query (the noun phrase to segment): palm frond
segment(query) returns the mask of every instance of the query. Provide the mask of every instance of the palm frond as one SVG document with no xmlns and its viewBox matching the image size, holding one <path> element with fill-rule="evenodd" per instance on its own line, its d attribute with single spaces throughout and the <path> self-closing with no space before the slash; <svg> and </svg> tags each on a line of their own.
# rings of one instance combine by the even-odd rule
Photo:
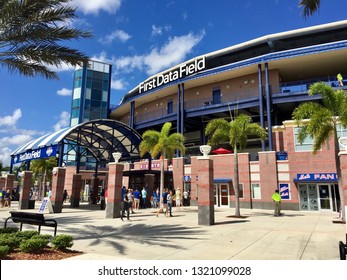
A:
<svg viewBox="0 0 347 280">
<path fill-rule="evenodd" d="M 306 18 L 313 15 L 319 8 L 320 6 L 320 0 L 301 0 L 299 3 L 299 7 L 304 9 L 303 10 L 302 13 L 305 18 Z"/>
</svg>

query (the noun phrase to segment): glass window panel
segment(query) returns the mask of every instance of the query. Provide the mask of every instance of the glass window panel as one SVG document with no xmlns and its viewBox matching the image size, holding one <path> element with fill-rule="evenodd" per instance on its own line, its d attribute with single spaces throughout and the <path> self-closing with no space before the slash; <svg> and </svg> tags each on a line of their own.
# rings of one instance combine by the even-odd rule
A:
<svg viewBox="0 0 347 280">
<path fill-rule="evenodd" d="M 251 186 L 252 194 L 252 198 L 255 199 L 259 199 L 261 198 L 260 185 L 259 183 L 252 183 Z"/>
</svg>

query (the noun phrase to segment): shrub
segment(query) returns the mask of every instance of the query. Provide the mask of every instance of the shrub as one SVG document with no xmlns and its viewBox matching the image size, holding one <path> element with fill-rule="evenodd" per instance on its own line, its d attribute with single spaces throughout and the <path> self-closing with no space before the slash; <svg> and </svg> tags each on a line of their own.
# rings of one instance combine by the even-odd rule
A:
<svg viewBox="0 0 347 280">
<path fill-rule="evenodd" d="M 0 228 L 0 234 L 10 233 L 14 233 L 18 231 L 19 229 L 17 228 L 10 227 L 6 228 Z"/>
<path fill-rule="evenodd" d="M 69 235 L 67 235 L 61 234 L 63 235 L 58 235 L 54 237 L 51 241 L 52 246 L 54 249 L 58 249 L 63 250 L 67 248 L 71 248 L 73 245 L 73 237 Z"/>
<path fill-rule="evenodd" d="M 5 245 L 6 246 L 0 246 L 0 258 L 2 258 L 6 256 L 9 252 L 10 251 L 9 248 L 10 250 L 9 246 Z"/>
<path fill-rule="evenodd" d="M 28 231 L 18 231 L 16 234 L 16 236 L 22 240 L 27 240 L 32 238 L 33 236 L 38 235 L 39 235 L 38 231 L 30 230 L 26 230 Z"/>
<path fill-rule="evenodd" d="M 53 235 L 45 234 L 40 235 L 42 234 L 38 235 L 34 235 L 30 238 L 32 239 L 39 238 L 43 238 L 49 241 L 51 240 L 52 236 Z"/>
<path fill-rule="evenodd" d="M 38 253 L 44 249 L 48 245 L 49 241 L 45 238 L 41 238 L 38 236 L 39 237 L 34 237 L 34 238 L 22 241 L 19 247 L 22 252 L 31 253 Z"/>
<path fill-rule="evenodd" d="M 13 251 L 16 247 L 17 249 L 21 241 L 21 239 L 14 234 L 12 233 L 13 234 L 7 233 L 9 234 L 1 234 L 0 237 L 0 246 L 7 246 L 9 247 L 9 251 Z"/>
</svg>

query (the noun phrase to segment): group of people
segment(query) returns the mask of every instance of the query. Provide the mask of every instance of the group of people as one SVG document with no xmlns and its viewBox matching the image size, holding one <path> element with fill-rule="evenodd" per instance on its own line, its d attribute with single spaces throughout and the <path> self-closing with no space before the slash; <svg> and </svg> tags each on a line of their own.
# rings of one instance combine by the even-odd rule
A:
<svg viewBox="0 0 347 280">
<path fill-rule="evenodd" d="M 151 207 L 160 209 L 156 212 L 157 218 L 159 215 L 159 213 L 164 213 L 168 217 L 173 217 L 172 212 L 172 208 L 174 201 L 178 211 L 182 205 L 187 205 L 188 205 L 188 201 L 189 193 L 185 190 L 182 195 L 180 188 L 177 188 L 174 195 L 172 190 L 165 188 L 161 195 L 158 188 L 153 191 L 151 198 L 150 196 Z M 135 214 L 134 209 L 137 210 L 142 207 L 142 208 L 146 208 L 147 199 L 148 193 L 144 186 L 141 192 L 138 188 L 135 190 L 127 189 L 124 185 L 122 189 L 121 199 L 122 203 L 121 220 L 126 217 L 130 221 L 130 213 Z M 160 198 L 162 199 L 163 208 L 160 207 Z M 183 198 L 183 204 L 182 203 L 182 196 Z"/>
</svg>

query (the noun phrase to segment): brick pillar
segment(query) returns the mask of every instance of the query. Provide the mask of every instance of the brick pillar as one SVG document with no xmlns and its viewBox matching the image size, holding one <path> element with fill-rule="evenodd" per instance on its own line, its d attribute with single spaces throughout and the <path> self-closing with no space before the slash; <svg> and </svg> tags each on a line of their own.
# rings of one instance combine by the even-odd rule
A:
<svg viewBox="0 0 347 280">
<path fill-rule="evenodd" d="M 65 168 L 57 167 L 56 166 L 53 170 L 52 185 L 52 195 L 50 199 L 52 203 L 54 213 L 62 213 L 63 199 L 64 186 L 65 180 L 65 176 L 66 172 Z"/>
<path fill-rule="evenodd" d="M 174 187 L 176 191 L 179 187 L 182 191 L 184 188 L 183 178 L 184 176 L 184 158 L 182 157 L 178 158 L 174 158 L 173 161 L 173 175 Z"/>
<path fill-rule="evenodd" d="M 73 208 L 79 208 L 81 189 L 82 191 L 82 175 L 80 174 L 73 174 L 72 177 L 72 186 L 70 194 L 70 207 Z"/>
<path fill-rule="evenodd" d="M 20 192 L 19 209 L 29 209 L 29 197 L 31 184 L 32 174 L 34 174 L 30 171 L 23 171 L 22 183 L 22 187 Z"/>
<path fill-rule="evenodd" d="M 258 152 L 259 158 L 259 163 L 260 181 L 262 186 L 261 191 L 262 202 L 265 203 L 263 206 L 269 209 L 273 209 L 273 203 L 271 199 L 272 195 L 276 189 L 278 189 L 277 163 L 276 155 L 276 151 L 269 151 L 265 152 Z M 282 205 L 283 208 L 283 202 Z"/>
<path fill-rule="evenodd" d="M 214 205 L 214 196 L 213 173 L 213 160 L 207 158 L 202 159 L 198 159 L 196 163 L 197 164 L 196 168 L 198 172 L 198 215 L 198 225 L 207 225 L 209 226 L 215 224 Z"/>
<path fill-rule="evenodd" d="M 10 191 L 9 206 L 11 205 L 11 201 L 14 184 L 15 176 L 14 174 L 7 174 L 5 185 L 5 189 Z"/>
<path fill-rule="evenodd" d="M 109 168 L 108 179 L 108 188 L 106 211 L 106 218 L 118 218 L 120 217 L 121 205 L 121 197 L 122 181 L 124 165 L 123 164 L 115 163 L 109 163 L 108 168 Z"/>
<path fill-rule="evenodd" d="M 198 161 L 197 157 L 191 157 L 191 183 L 190 202 L 190 206 L 197 206 L 198 204 L 198 190 L 199 172 L 197 168 L 198 166 L 197 161 Z"/>
<path fill-rule="evenodd" d="M 155 188 L 154 183 L 155 179 L 155 175 L 153 174 L 145 174 L 145 187 L 148 188 L 147 192 L 146 207 L 151 207 L 150 202 L 150 197 L 153 196 L 153 192 Z"/>
</svg>

